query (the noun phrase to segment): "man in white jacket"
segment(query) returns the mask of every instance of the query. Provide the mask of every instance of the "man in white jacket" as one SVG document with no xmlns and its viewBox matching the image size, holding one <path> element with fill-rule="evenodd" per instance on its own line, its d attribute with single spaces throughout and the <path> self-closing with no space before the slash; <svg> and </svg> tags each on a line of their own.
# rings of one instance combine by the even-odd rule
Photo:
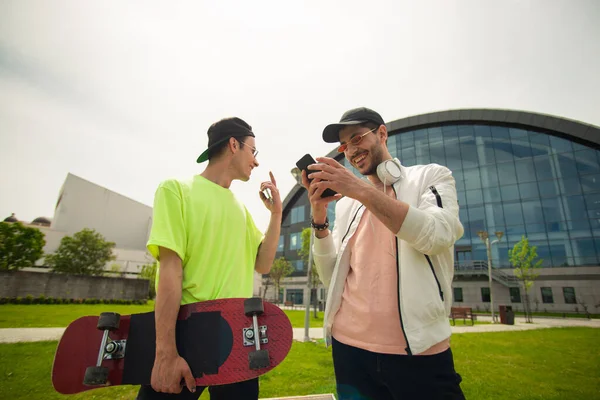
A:
<svg viewBox="0 0 600 400">
<path fill-rule="evenodd" d="M 387 128 L 381 116 L 373 110 L 363 107 L 347 111 L 338 123 L 327 125 L 322 134 L 326 143 L 340 142 L 339 150 L 366 179 L 360 179 L 334 159 L 322 157 L 309 167 L 309 174 L 303 173 L 303 184 L 307 188 L 312 210 L 312 225 L 316 238 L 313 249 L 314 260 L 321 279 L 328 288 L 328 295 L 324 326 L 326 341 L 331 344 L 339 399 L 465 399 L 460 387 L 461 377 L 455 372 L 450 343 L 451 330 L 448 319 L 452 298 L 454 243 L 463 235 L 463 227 L 458 217 L 459 213 L 454 179 L 450 170 L 437 164 L 403 167 L 399 160 L 392 158 L 387 148 Z M 332 232 L 328 229 L 327 203 L 337 200 L 335 226 Z M 320 197 L 327 187 L 337 192 L 336 196 Z"/>
</svg>

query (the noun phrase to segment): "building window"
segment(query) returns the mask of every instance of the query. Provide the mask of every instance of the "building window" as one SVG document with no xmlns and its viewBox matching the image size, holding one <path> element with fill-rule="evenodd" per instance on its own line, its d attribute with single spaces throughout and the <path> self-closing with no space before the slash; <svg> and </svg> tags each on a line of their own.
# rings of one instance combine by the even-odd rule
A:
<svg viewBox="0 0 600 400">
<path fill-rule="evenodd" d="M 297 232 L 298 233 L 294 233 L 290 234 L 290 250 L 297 250 L 301 249 L 301 233 Z"/>
<path fill-rule="evenodd" d="M 462 288 L 455 287 L 457 288 L 453 288 L 454 296 L 454 301 L 457 302 L 463 302 L 463 292 Z"/>
<path fill-rule="evenodd" d="M 304 292 L 303 289 L 287 289 L 286 292 L 286 301 L 290 301 L 295 304 L 303 304 L 303 296 Z"/>
<path fill-rule="evenodd" d="M 297 261 L 293 261 L 292 264 L 294 267 L 296 271 L 303 271 L 304 269 L 304 264 L 303 260 L 295 260 Z"/>
<path fill-rule="evenodd" d="M 575 289 L 572 287 L 563 287 L 563 291 L 564 299 L 566 304 L 577 304 L 575 293 Z"/>
<path fill-rule="evenodd" d="M 516 287 L 511 287 L 513 288 L 509 288 L 511 303 L 521 303 L 521 301 L 520 288 Z"/>
<path fill-rule="evenodd" d="M 279 238 L 278 244 L 277 251 L 280 252 L 284 251 L 284 237 L 282 234 Z"/>
<path fill-rule="evenodd" d="M 542 287 L 541 290 L 542 302 L 546 304 L 552 304 L 553 302 L 553 297 L 552 288 L 550 287 Z"/>
<path fill-rule="evenodd" d="M 291 223 L 293 224 L 301 222 L 303 222 L 305 218 L 305 207 L 304 205 L 293 208 L 291 211 Z"/>
<path fill-rule="evenodd" d="M 482 287 L 481 290 L 481 296 L 482 302 L 490 302 L 490 291 L 489 287 Z"/>
</svg>

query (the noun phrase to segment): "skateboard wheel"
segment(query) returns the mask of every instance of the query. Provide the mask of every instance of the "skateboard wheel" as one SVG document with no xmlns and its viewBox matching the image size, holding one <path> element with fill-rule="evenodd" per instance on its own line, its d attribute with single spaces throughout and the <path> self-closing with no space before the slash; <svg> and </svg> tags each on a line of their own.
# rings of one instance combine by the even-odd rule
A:
<svg viewBox="0 0 600 400">
<path fill-rule="evenodd" d="M 246 316 L 251 316 L 255 314 L 258 315 L 262 314 L 264 311 L 264 307 L 262 299 L 259 297 L 251 297 L 253 298 L 246 299 L 244 302 L 244 311 Z"/>
<path fill-rule="evenodd" d="M 109 312 L 105 312 L 100 314 L 99 321 L 98 319 L 97 329 L 102 330 L 108 330 L 113 331 L 119 329 L 120 315 L 121 314 Z"/>
<path fill-rule="evenodd" d="M 270 364 L 270 362 L 268 350 L 257 350 L 249 353 L 249 367 L 254 370 L 268 367 Z"/>
<path fill-rule="evenodd" d="M 107 384 L 109 371 L 107 367 L 100 367 L 95 366 L 91 367 L 88 367 L 85 372 L 83 383 L 85 385 L 91 386 L 98 385 L 102 385 Z"/>
</svg>

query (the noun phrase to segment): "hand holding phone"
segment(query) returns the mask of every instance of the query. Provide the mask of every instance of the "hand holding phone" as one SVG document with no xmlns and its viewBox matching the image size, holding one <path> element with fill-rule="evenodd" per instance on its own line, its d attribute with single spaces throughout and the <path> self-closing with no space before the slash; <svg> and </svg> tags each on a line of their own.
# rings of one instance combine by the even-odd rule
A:
<svg viewBox="0 0 600 400">
<path fill-rule="evenodd" d="M 310 154 L 305 154 L 301 159 L 297 161 L 296 166 L 302 171 L 306 171 L 308 178 L 308 175 L 311 171 L 308 170 L 308 166 L 312 164 L 318 164 Z M 321 195 L 321 198 L 329 197 L 334 195 L 338 193 L 336 192 L 331 189 L 327 188 Z M 309 183 L 313 180 L 309 178 Z"/>
</svg>

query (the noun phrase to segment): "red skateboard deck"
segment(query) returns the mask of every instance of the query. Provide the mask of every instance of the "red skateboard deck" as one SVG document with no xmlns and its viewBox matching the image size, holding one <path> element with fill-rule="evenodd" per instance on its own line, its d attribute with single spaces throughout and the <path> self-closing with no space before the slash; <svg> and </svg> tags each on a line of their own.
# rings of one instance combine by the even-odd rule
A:
<svg viewBox="0 0 600 400">
<path fill-rule="evenodd" d="M 291 347 L 293 335 L 291 323 L 283 311 L 277 306 L 257 298 L 249 299 L 237 298 L 206 301 L 185 305 L 180 308 L 176 329 L 176 340 L 179 353 L 189 364 L 198 386 L 222 385 L 255 378 L 269 371 L 283 361 Z M 74 321 L 66 328 L 57 347 L 52 370 L 52 382 L 56 391 L 63 394 L 72 394 L 101 387 L 124 385 L 149 385 L 155 354 L 155 329 L 154 312 L 120 316 L 117 327 L 111 326 L 110 331 L 97 328 L 99 316 L 85 316 Z M 90 380 L 85 374 L 89 367 L 95 368 L 100 360 L 100 369 L 106 374 L 104 383 L 98 384 L 97 377 Z M 258 308 L 264 308 L 264 312 L 256 311 L 256 327 L 260 341 L 260 351 L 254 340 L 254 324 L 251 309 L 256 309 L 258 303 Z M 245 303 L 252 302 L 245 311 Z M 106 332 L 107 340 L 102 341 Z"/>
</svg>

